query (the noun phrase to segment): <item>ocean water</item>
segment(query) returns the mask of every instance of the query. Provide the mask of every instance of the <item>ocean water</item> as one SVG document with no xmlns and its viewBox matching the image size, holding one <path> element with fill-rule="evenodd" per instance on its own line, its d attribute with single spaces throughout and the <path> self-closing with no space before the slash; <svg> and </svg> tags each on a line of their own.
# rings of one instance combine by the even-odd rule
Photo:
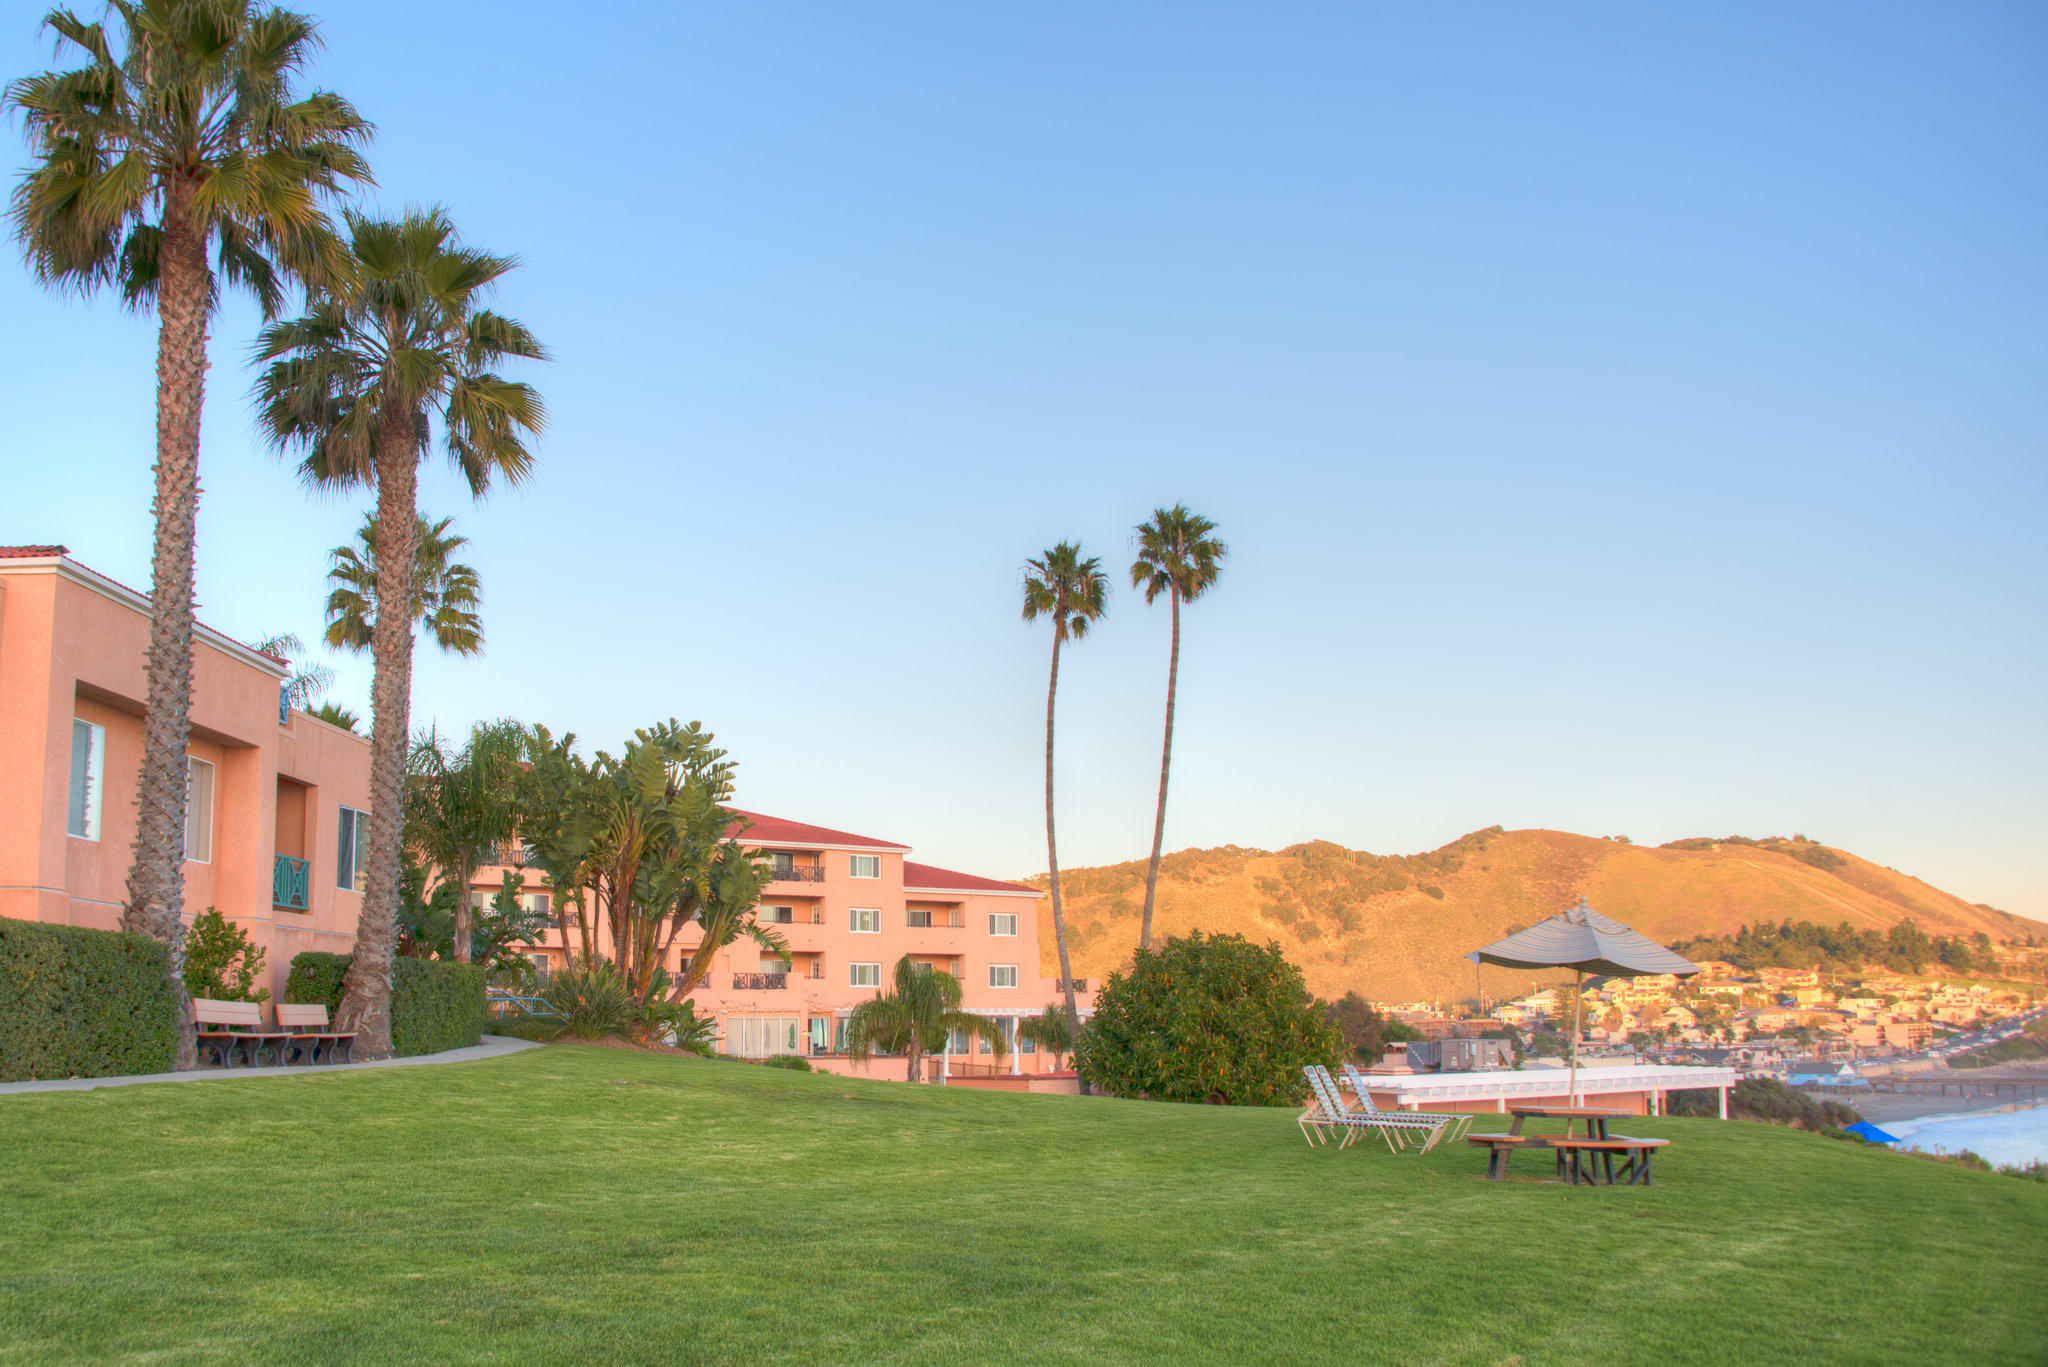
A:
<svg viewBox="0 0 2048 1367">
<path fill-rule="evenodd" d="M 1915 1148 L 1925 1152 L 1956 1153 L 1968 1149 L 1994 1164 L 2022 1164 L 2035 1161 L 2048 1161 L 2048 1105 L 2008 1111 L 1982 1111 L 1968 1114 L 1940 1115 L 1884 1123 L 1879 1127 L 1900 1138 L 1900 1149 Z"/>
</svg>

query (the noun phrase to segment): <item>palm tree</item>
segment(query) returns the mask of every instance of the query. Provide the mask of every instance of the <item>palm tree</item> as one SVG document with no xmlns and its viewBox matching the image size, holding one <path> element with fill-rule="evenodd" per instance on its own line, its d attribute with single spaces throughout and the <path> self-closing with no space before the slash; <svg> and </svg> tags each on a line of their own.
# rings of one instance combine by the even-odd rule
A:
<svg viewBox="0 0 2048 1367">
<path fill-rule="evenodd" d="M 411 616 L 443 651 L 459 655 L 478 655 L 484 646 L 480 614 L 480 579 L 474 568 L 451 558 L 469 539 L 451 534 L 452 516 L 430 523 L 423 516 L 416 520 L 416 545 Z M 372 646 L 377 598 L 377 522 L 367 515 L 357 537 L 360 547 L 340 546 L 331 551 L 325 640 L 330 647 L 362 651 Z"/>
<path fill-rule="evenodd" d="M 332 702 L 323 702 L 309 710 L 309 714 L 323 721 L 347 731 L 356 732 L 361 719 L 352 711 Z"/>
<path fill-rule="evenodd" d="M 305 662 L 306 646 L 302 639 L 290 632 L 263 637 L 251 644 L 258 652 L 286 662 L 288 671 L 283 687 L 286 699 L 291 707 L 301 710 L 312 710 L 314 699 L 332 686 L 334 675 L 332 669 L 322 664 Z"/>
<path fill-rule="evenodd" d="M 1138 551 L 1130 570 L 1133 587 L 1143 590 L 1148 606 L 1163 592 L 1171 601 L 1171 642 L 1161 767 L 1152 847 L 1148 868 L 1139 949 L 1149 949 L 1158 874 L 1161 860 L 1176 699 L 1178 658 L 1180 651 L 1182 602 L 1198 599 L 1216 580 L 1229 548 L 1214 536 L 1216 524 L 1177 503 L 1172 509 L 1156 509 L 1152 519 L 1134 528 Z"/>
<path fill-rule="evenodd" d="M 527 444 L 545 422 L 536 391 L 492 369 L 506 358 L 546 359 L 544 349 L 522 324 L 482 307 L 483 294 L 517 262 L 463 247 L 449 219 L 438 208 L 387 222 L 348 212 L 349 268 L 345 286 L 313 299 L 306 315 L 264 329 L 257 358 L 269 363 L 258 383 L 259 421 L 276 446 L 303 452 L 301 474 L 323 490 L 374 484 L 378 546 L 374 590 L 376 604 L 413 603 L 418 534 L 416 496 L 419 463 L 437 425 L 451 463 L 480 498 L 495 477 L 517 484 L 534 463 Z M 338 1019 L 373 1058 L 390 1053 L 390 985 L 397 909 L 413 645 L 411 614 L 382 611 L 373 620 L 371 835 L 363 909 Z"/>
<path fill-rule="evenodd" d="M 516 721 L 476 723 L 467 741 L 457 749 L 444 741 L 436 731 L 428 731 L 415 745 L 412 760 L 412 789 L 406 834 L 409 845 L 454 888 L 453 949 L 455 962 L 468 963 L 472 958 L 471 934 L 474 916 L 470 889 L 477 869 L 518 833 L 517 787 L 528 737 L 527 729 Z"/>
<path fill-rule="evenodd" d="M 1052 617 L 1053 641 L 1046 713 L 1045 796 L 1050 896 L 1067 1015 L 1072 1033 L 1079 1034 L 1079 1018 L 1066 937 L 1056 849 L 1054 809 L 1054 757 L 1055 707 L 1061 648 L 1068 639 L 1081 640 L 1106 611 L 1108 585 L 1098 557 L 1082 558 L 1079 543 L 1062 542 L 1028 562 L 1024 574 L 1023 620 L 1031 622 L 1042 616 Z"/>
<path fill-rule="evenodd" d="M 281 8 L 258 9 L 247 0 L 109 0 L 115 28 L 54 8 L 44 20 L 62 50 L 78 49 L 84 65 L 21 78 L 6 87 L 5 103 L 21 112 L 33 163 L 14 190 L 9 216 L 34 274 L 47 285 L 87 292 L 112 284 L 126 304 L 158 312 L 157 417 L 150 642 L 135 838 L 122 925 L 170 944 L 172 982 L 182 981 L 182 842 L 189 722 L 199 438 L 210 315 L 224 284 L 250 289 L 269 317 L 281 306 L 286 281 L 324 279 L 339 253 L 323 202 L 347 183 L 371 180 L 358 148 L 372 130 L 343 98 L 321 90 L 296 99 L 293 79 L 319 42 L 313 20 Z M 179 1068 L 197 1066 L 187 1031 L 180 1031 Z"/>
<path fill-rule="evenodd" d="M 1056 1059 L 1073 1054 L 1075 1046 L 1075 1036 L 1067 1016 L 1056 1007 L 1048 1004 L 1040 1016 L 1022 1022 L 1017 1030 L 1020 1043 L 1033 1045 L 1054 1055 Z"/>
<path fill-rule="evenodd" d="M 846 1053 L 855 1060 L 866 1060 L 875 1050 L 902 1051 L 906 1057 L 908 1082 L 921 1082 L 923 1056 L 944 1051 L 949 1034 L 956 1031 L 986 1041 L 999 1058 L 1007 1049 L 1001 1028 L 990 1018 L 960 1010 L 964 994 L 959 980 L 949 973 L 904 957 L 895 966 L 891 990 L 855 1006 L 847 1017 Z"/>
</svg>

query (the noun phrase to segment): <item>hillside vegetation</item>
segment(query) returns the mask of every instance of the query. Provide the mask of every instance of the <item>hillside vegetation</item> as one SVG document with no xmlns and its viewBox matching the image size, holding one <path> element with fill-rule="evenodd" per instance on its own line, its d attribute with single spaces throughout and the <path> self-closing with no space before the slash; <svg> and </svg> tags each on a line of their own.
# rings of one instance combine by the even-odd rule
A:
<svg viewBox="0 0 2048 1367">
<path fill-rule="evenodd" d="M 2048 1188 L 1771 1125 L 1669 1117 L 1631 1120 L 1632 1133 L 1670 1139 L 1651 1188 L 1575 1189 L 1554 1183 L 1540 1154 L 1518 1159 L 1505 1183 L 1484 1180 L 1484 1156 L 1463 1144 L 1396 1156 L 1383 1145 L 1310 1149 L 1290 1108 L 1216 1107 L 922 1087 L 603 1048 L 556 1045 L 488 1062 L 294 1077 L 230 1079 L 0 1098 L 10 1180 L 1 1184 L 0 1358 L 8 1363 L 293 1364 L 1008 1364 L 1012 1367 L 1371 1362 L 1461 1364 L 2038 1363 L 2047 1334 Z"/>
<path fill-rule="evenodd" d="M 1474 967 L 1463 954 L 1588 898 L 1595 908 L 1665 943 L 1732 935 L 1743 925 L 1801 920 L 1884 932 L 1908 918 L 1929 936 L 1987 936 L 1995 942 L 2048 938 L 2048 925 L 1964 901 L 1909 876 L 1804 838 L 1682 840 L 1655 848 L 1555 831 L 1492 828 L 1471 833 L 1427 854 L 1382 856 L 1317 840 L 1275 852 L 1232 846 L 1181 851 L 1163 859 L 1155 924 L 1161 934 L 1238 932 L 1260 942 L 1276 939 L 1302 968 L 1312 991 L 1329 999 L 1353 990 L 1380 1002 L 1473 997 Z M 1144 898 L 1145 860 L 1107 866 L 1062 871 L 1074 972 L 1094 979 L 1129 962 Z M 1559 977 L 1488 968 L 1484 971 L 1487 997 L 1515 994 Z M 1047 974 L 1057 971 L 1049 906 L 1042 901 L 1038 924 Z"/>
</svg>

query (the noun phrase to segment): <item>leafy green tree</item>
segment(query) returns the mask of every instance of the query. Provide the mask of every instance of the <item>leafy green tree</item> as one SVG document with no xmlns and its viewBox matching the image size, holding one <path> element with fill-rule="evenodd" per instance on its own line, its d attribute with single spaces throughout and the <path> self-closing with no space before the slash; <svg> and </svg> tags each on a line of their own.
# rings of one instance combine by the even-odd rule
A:
<svg viewBox="0 0 2048 1367">
<path fill-rule="evenodd" d="M 471 962 L 474 913 L 471 886 L 478 868 L 519 832 L 518 792 L 528 732 L 518 721 L 502 720 L 474 724 L 469 736 L 458 748 L 431 729 L 416 741 L 411 760 L 405 842 L 420 851 L 437 874 L 454 886 L 452 941 L 455 961 Z"/>
<path fill-rule="evenodd" d="M 482 653 L 483 631 L 480 615 L 480 580 L 474 568 L 452 558 L 469 539 L 451 533 L 452 516 L 432 522 L 421 516 L 417 521 L 411 621 L 419 623 L 433 642 L 446 653 L 468 656 Z M 340 546 L 331 551 L 325 640 L 330 647 L 361 651 L 372 647 L 377 600 L 377 523 L 367 515 L 357 537 L 358 547 Z"/>
<path fill-rule="evenodd" d="M 418 465 L 437 427 L 450 462 L 477 498 L 496 480 L 519 484 L 533 466 L 528 444 L 545 422 L 541 400 L 531 386 L 503 378 L 494 367 L 513 359 L 545 360 L 543 347 L 521 323 L 483 307 L 484 296 L 517 263 L 463 246 L 445 214 L 431 209 L 388 222 L 349 212 L 346 282 L 314 297 L 304 316 L 267 327 L 259 340 L 259 422 L 275 445 L 302 452 L 301 475 L 317 488 L 376 487 L 376 604 L 415 603 Z M 412 616 L 384 610 L 373 621 L 371 824 L 365 895 L 338 1025 L 358 1032 L 358 1048 L 373 1059 L 390 1053 L 390 1004 L 412 676 Z"/>
<path fill-rule="evenodd" d="M 190 997 L 213 1000 L 262 1002 L 270 999 L 268 990 L 255 987 L 265 965 L 266 951 L 255 943 L 241 927 L 227 920 L 215 907 L 209 907 L 197 917 L 188 932 L 182 980 Z"/>
<path fill-rule="evenodd" d="M 565 948 L 586 961 L 599 956 L 601 938 L 612 947 L 625 990 L 642 1003 L 661 996 L 678 1003 L 706 977 L 717 955 L 743 936 L 780 955 L 788 942 L 756 918 L 769 864 L 738 843 L 740 825 L 729 807 L 733 767 L 700 724 L 671 721 L 636 732 L 618 757 L 602 751 L 588 763 L 575 753 L 573 734 L 558 741 L 543 727 L 535 727 L 521 784 L 521 833 L 531 862 L 549 876 Z M 699 927 L 699 940 L 671 979 L 662 966 L 685 926 Z"/>
<path fill-rule="evenodd" d="M 1344 1035 L 1346 1056 L 1358 1061 L 1374 1065 L 1381 1060 L 1388 1044 L 1421 1039 L 1421 1034 L 1399 1018 L 1384 1012 L 1355 992 L 1351 992 L 1325 1007 L 1325 1015 Z"/>
<path fill-rule="evenodd" d="M 1158 950 L 1137 950 L 1130 970 L 1110 975 L 1097 996 L 1095 1012 L 1079 1041 L 1077 1063 L 1082 1079 L 1115 1095 L 1171 1101 L 1250 1105 L 1298 1103 L 1308 1088 L 1301 1069 L 1307 1064 L 1335 1065 L 1345 1045 L 1345 1036 L 1306 989 L 1301 973 L 1273 943 L 1262 947 L 1237 934 L 1205 937 L 1198 930 L 1185 937 L 1169 937 Z"/>
<path fill-rule="evenodd" d="M 1106 612 L 1108 583 L 1098 557 L 1083 558 L 1078 542 L 1061 542 L 1027 563 L 1024 574 L 1022 618 L 1030 623 L 1042 616 L 1052 619 L 1053 639 L 1046 711 L 1045 794 L 1049 890 L 1064 1001 L 1071 1031 L 1079 1035 L 1080 1021 L 1067 942 L 1056 844 L 1054 790 L 1055 708 L 1061 649 L 1069 639 L 1079 641 Z"/>
<path fill-rule="evenodd" d="M 846 1053 L 855 1060 L 865 1060 L 878 1050 L 905 1054 L 908 1081 L 922 1082 L 922 1060 L 926 1055 L 944 1052 L 950 1033 L 958 1032 L 984 1040 L 999 1057 L 1007 1048 L 1003 1033 L 994 1020 L 962 1010 L 963 990 L 959 980 L 949 973 L 904 957 L 894 967 L 891 987 L 879 996 L 857 1004 L 849 1014 L 846 1030 Z"/>
<path fill-rule="evenodd" d="M 349 184 L 371 179 L 358 149 L 372 131 L 345 100 L 327 91 L 296 95 L 293 81 L 318 43 L 316 25 L 303 15 L 237 0 L 109 0 L 109 23 L 89 23 L 68 9 L 51 9 L 44 25 L 81 66 L 27 76 L 8 84 L 4 101 L 21 115 L 31 163 L 13 192 L 9 216 L 34 275 L 45 285 L 87 293 L 112 285 L 126 305 L 158 314 L 157 415 L 150 634 L 135 840 L 121 925 L 169 944 L 172 980 L 179 981 L 184 950 L 182 853 L 191 682 L 198 461 L 209 321 L 225 285 L 249 289 L 269 316 L 280 307 L 287 281 L 330 276 L 337 253 L 324 202 Z M 178 1068 L 197 1066 L 189 1029 L 179 1030 Z"/>
<path fill-rule="evenodd" d="M 1161 860 L 1177 690 L 1177 673 L 1181 639 L 1181 606 L 1198 598 L 1215 583 L 1229 548 L 1215 536 L 1217 524 L 1177 503 L 1173 508 L 1157 508 L 1151 519 L 1135 528 L 1138 550 L 1130 571 L 1133 587 L 1143 591 L 1148 606 L 1164 592 L 1171 603 L 1171 630 L 1163 744 L 1153 840 L 1147 874 L 1139 948 L 1149 948 L 1158 875 Z"/>
</svg>

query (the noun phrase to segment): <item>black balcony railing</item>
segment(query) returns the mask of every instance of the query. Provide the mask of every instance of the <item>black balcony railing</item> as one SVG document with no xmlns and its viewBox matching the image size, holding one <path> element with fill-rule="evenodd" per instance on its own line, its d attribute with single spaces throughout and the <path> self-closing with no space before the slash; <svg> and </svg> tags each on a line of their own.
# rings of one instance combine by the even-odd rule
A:
<svg viewBox="0 0 2048 1367">
<path fill-rule="evenodd" d="M 781 990 L 786 989 L 788 974 L 784 972 L 773 972 L 769 973 L 756 972 L 752 973 L 735 973 L 733 979 L 733 990 Z"/>
<path fill-rule="evenodd" d="M 771 864 L 771 877 L 773 881 L 792 882 L 824 882 L 825 872 L 823 865 Z"/>
<path fill-rule="evenodd" d="M 1055 991 L 1065 992 L 1070 985 L 1076 993 L 1089 991 L 1088 979 L 1082 978 L 1074 979 L 1055 979 Z"/>
</svg>

